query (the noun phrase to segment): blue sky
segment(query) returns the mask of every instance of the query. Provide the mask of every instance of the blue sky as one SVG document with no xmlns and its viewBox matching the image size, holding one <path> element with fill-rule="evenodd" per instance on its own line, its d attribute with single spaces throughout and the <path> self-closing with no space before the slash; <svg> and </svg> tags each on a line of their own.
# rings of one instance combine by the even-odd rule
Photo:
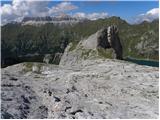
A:
<svg viewBox="0 0 160 120">
<path fill-rule="evenodd" d="M 104 2 L 100 1 L 102 2 L 72 2 L 80 8 L 74 11 L 73 10 L 73 14 L 75 12 L 81 11 L 82 12 L 88 13 L 97 12 L 106 12 L 110 15 L 116 16 L 120 16 L 122 18 L 126 20 L 130 20 L 135 19 L 133 18 L 137 16 L 137 15 L 145 13 L 150 10 L 154 8 L 158 8 L 159 6 L 158 1 L 127 1 L 112 2 L 102 1 Z"/>
<path fill-rule="evenodd" d="M 30 16 L 39 15 L 43 12 L 43 16 L 46 15 L 54 16 L 56 9 L 58 12 L 62 11 L 65 13 L 74 15 L 75 16 L 80 16 L 85 17 L 89 16 L 90 19 L 95 19 L 92 17 L 102 18 L 106 16 L 118 16 L 125 20 L 129 22 L 135 22 L 135 18 L 136 19 L 140 21 L 144 19 L 145 20 L 151 20 L 157 18 L 159 11 L 159 5 L 158 1 L 115 1 L 117 0 L 111 1 L 100 1 L 96 2 L 76 1 L 66 2 L 63 5 L 64 1 L 60 1 L 56 2 L 50 1 L 46 4 L 45 5 L 46 0 L 40 3 L 36 2 L 29 4 L 28 5 L 27 0 L 21 0 L 26 2 L 20 2 L 18 0 L 14 0 L 14 2 L 12 1 L 2 1 L 1 10 L 2 8 L 2 23 L 3 21 L 3 16 L 6 20 L 4 21 L 11 20 L 11 18 L 15 19 L 26 16 Z M 47 8 L 47 6 L 50 10 L 50 12 L 44 10 L 47 10 L 42 7 Z M 22 5 L 27 6 L 28 6 L 24 11 Z M 63 9 L 63 7 L 67 7 Z M 40 9 L 42 8 L 43 10 Z"/>
</svg>

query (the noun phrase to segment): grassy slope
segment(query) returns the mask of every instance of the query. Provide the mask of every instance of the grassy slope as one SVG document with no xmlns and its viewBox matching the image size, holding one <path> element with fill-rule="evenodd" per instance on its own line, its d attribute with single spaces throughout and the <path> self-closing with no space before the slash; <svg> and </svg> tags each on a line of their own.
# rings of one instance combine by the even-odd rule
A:
<svg viewBox="0 0 160 120">
<path fill-rule="evenodd" d="M 147 51 L 152 47 L 150 46 L 158 45 L 159 36 L 158 35 L 159 28 L 158 27 L 158 21 L 154 21 L 151 23 L 144 23 L 137 25 L 131 25 L 129 24 L 117 17 L 110 17 L 112 18 L 105 19 L 101 19 L 94 21 L 85 21 L 87 22 L 77 24 L 73 26 L 67 26 L 59 27 L 52 24 L 48 24 L 37 27 L 35 26 L 28 26 L 30 25 L 25 26 L 15 25 L 9 24 L 5 26 L 2 27 L 2 58 L 4 54 L 5 55 L 14 56 L 22 54 L 33 53 L 37 52 L 42 54 L 49 53 L 63 52 L 65 48 L 61 48 L 62 44 L 69 44 L 67 43 L 72 42 L 76 43 L 82 39 L 86 38 L 87 37 L 96 32 L 103 27 L 111 25 L 117 25 L 119 29 L 119 33 L 123 47 L 123 51 L 124 57 L 127 56 L 131 56 L 137 58 L 147 59 L 147 58 L 151 59 L 158 60 L 158 53 L 154 51 L 155 48 L 151 49 L 148 53 Z M 146 41 L 149 45 L 148 44 L 146 48 L 142 48 L 138 50 L 136 48 L 137 44 L 141 42 L 144 44 Z M 146 53 L 140 55 L 140 51 L 146 51 Z M 143 36 L 145 39 L 141 39 Z M 152 31 L 152 34 L 149 32 Z"/>
</svg>

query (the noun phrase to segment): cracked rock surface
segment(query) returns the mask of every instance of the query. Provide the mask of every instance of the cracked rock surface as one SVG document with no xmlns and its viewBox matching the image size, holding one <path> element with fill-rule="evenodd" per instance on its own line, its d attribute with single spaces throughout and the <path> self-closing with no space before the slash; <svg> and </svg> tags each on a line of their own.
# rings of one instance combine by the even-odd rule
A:
<svg viewBox="0 0 160 120">
<path fill-rule="evenodd" d="M 158 118 L 158 102 L 159 98 L 158 91 L 158 85 L 159 73 L 158 68 L 138 65 L 131 63 L 118 60 L 102 59 L 95 60 L 85 60 L 78 64 L 70 67 L 42 64 L 40 69 L 38 72 L 30 70 L 31 71 L 25 71 L 25 64 L 23 63 L 15 65 L 2 69 L 1 94 L 1 117 L 4 118 L 66 118 L 72 119 L 89 118 L 97 118 L 101 119 L 106 118 Z M 32 68 L 35 68 L 39 63 L 32 64 Z"/>
</svg>

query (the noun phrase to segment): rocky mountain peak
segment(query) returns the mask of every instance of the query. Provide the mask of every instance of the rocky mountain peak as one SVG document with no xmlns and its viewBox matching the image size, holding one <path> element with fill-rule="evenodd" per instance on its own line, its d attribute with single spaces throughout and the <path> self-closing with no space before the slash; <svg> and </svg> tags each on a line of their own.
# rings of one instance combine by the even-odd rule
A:
<svg viewBox="0 0 160 120">
<path fill-rule="evenodd" d="M 22 21 L 22 22 L 33 21 L 56 21 L 69 20 L 74 20 L 76 19 L 66 14 L 59 14 L 53 17 L 49 16 L 41 17 L 24 17 Z"/>
<path fill-rule="evenodd" d="M 22 23 L 22 25 L 40 25 L 48 23 L 59 24 L 57 25 L 68 24 L 75 24 L 81 22 L 86 21 L 86 19 L 81 19 L 69 16 L 69 15 L 62 13 L 64 14 L 59 14 L 55 16 L 51 17 L 52 16 L 38 17 L 27 17 L 23 18 Z"/>
</svg>

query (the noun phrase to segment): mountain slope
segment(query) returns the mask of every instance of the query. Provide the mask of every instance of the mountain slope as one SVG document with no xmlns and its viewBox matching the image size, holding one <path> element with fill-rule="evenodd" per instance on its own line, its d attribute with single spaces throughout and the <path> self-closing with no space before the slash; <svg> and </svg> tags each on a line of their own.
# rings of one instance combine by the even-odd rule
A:
<svg viewBox="0 0 160 120">
<path fill-rule="evenodd" d="M 136 25 L 131 25 L 126 22 L 118 17 L 112 17 L 110 18 L 105 19 L 101 19 L 94 21 L 86 21 L 72 25 L 58 26 L 50 23 L 42 25 L 43 26 L 36 26 L 28 25 L 22 26 L 19 24 L 8 24 L 4 26 L 2 26 L 2 63 L 5 64 L 5 58 L 11 58 L 15 57 L 14 59 L 18 61 L 24 61 L 23 59 L 19 59 L 18 55 L 19 56 L 21 56 L 29 54 L 33 54 L 37 53 L 41 55 L 47 54 L 51 54 L 55 55 L 57 53 L 63 53 L 66 46 L 71 42 L 74 44 L 76 44 L 81 40 L 95 33 L 99 30 L 106 26 L 112 25 L 116 25 L 119 29 L 119 34 L 122 44 L 123 48 L 123 53 L 124 57 L 130 56 L 131 57 L 143 59 L 147 59 L 158 60 L 158 38 L 159 40 L 158 31 L 159 31 L 158 24 L 158 20 L 156 20 L 150 23 L 147 22 Z"/>
<path fill-rule="evenodd" d="M 40 118 L 59 119 L 81 119 L 110 119 L 117 118 L 121 119 L 138 118 L 153 119 L 158 118 L 158 104 L 159 96 L 158 91 L 159 71 L 157 67 L 144 66 L 131 63 L 123 60 L 111 59 L 114 52 L 114 47 L 111 40 L 119 40 L 108 33 L 118 33 L 116 29 L 111 30 L 112 27 L 108 27 L 111 24 L 117 25 L 119 29 L 120 40 L 122 42 L 124 53 L 123 57 L 127 56 L 147 58 L 148 56 L 139 55 L 135 48 L 137 47 L 140 52 L 144 51 L 148 55 L 148 51 L 157 41 L 155 28 L 156 21 L 151 23 L 145 23 L 138 25 L 130 25 L 118 18 L 114 17 L 109 19 L 80 23 L 73 26 L 68 25 L 59 27 L 52 24 L 46 24 L 42 26 L 23 26 L 15 24 L 11 24 L 3 27 L 3 33 L 8 33 L 3 38 L 2 56 L 5 57 L 17 58 L 22 57 L 23 59 L 28 56 L 45 55 L 46 59 L 50 56 L 48 53 L 58 55 L 63 54 L 59 65 L 55 65 L 36 62 L 26 62 L 2 68 L 1 95 L 2 99 L 1 114 L 1 118 L 8 119 L 18 118 L 16 119 L 32 118 L 36 119 Z M 147 39 L 152 37 L 153 37 L 155 43 Z M 105 41 L 106 43 L 101 46 L 97 44 Z M 39 56 L 32 61 L 40 60 Z M 142 29 L 139 34 L 137 28 Z M 114 37 L 116 39 L 109 39 L 110 37 Z M 103 46 L 104 45 L 108 45 L 109 42 L 109 47 Z M 143 37 L 141 33 L 145 33 Z M 150 60 L 153 56 L 149 56 Z M 150 50 L 153 51 L 156 47 Z M 157 57 L 157 54 L 152 55 Z M 147 30 L 153 30 L 151 32 Z M 138 38 L 145 37 L 142 39 Z"/>
</svg>

